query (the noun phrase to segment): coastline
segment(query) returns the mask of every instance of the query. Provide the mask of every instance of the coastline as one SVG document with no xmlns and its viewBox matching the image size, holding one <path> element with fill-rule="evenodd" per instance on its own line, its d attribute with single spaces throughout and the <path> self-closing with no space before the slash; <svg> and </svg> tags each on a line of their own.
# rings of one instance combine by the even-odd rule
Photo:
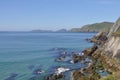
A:
<svg viewBox="0 0 120 80">
<path fill-rule="evenodd" d="M 111 54 L 110 52 L 106 51 L 107 47 L 110 43 L 110 41 L 111 37 L 115 37 L 111 34 L 110 39 L 106 39 L 108 38 L 107 34 L 103 32 L 100 32 L 94 36 L 92 36 L 94 37 L 90 39 L 86 39 L 90 42 L 94 43 L 95 44 L 91 47 L 84 50 L 84 54 L 88 56 L 92 59 L 93 63 L 91 66 L 90 66 L 85 70 L 84 71 L 85 74 L 86 70 L 88 75 L 87 76 L 81 73 L 83 72 L 80 71 L 81 69 L 78 71 L 79 70 L 74 71 L 71 73 L 72 77 L 72 80 L 120 80 L 120 75 L 119 77 L 120 69 L 119 57 L 117 58 L 119 59 L 117 59 L 113 57 L 111 58 L 110 54 Z M 104 72 L 104 70 L 108 72 L 108 74 L 104 76 L 101 76 L 96 72 L 97 68 L 100 72 Z M 113 28 L 112 29 L 116 28 L 116 26 L 112 26 L 115 27 Z M 114 42 L 113 40 L 113 44 L 115 44 Z M 90 70 L 90 74 L 89 72 Z"/>
</svg>

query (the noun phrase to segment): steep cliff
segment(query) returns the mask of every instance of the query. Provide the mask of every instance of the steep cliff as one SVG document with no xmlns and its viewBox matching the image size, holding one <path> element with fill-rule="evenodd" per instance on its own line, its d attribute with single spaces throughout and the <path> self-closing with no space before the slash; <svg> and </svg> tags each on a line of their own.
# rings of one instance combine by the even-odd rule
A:
<svg viewBox="0 0 120 80">
<path fill-rule="evenodd" d="M 120 80 L 120 75 L 119 77 L 120 73 L 120 17 L 113 26 L 109 32 L 107 36 L 106 34 L 107 40 L 104 44 L 104 45 L 101 46 L 93 53 L 92 54 L 93 57 L 101 62 L 102 66 L 103 64 L 107 70 L 112 72 L 112 74 L 108 76 L 104 79 L 104 78 L 99 79 L 102 80 Z"/>
<path fill-rule="evenodd" d="M 110 30 L 108 36 L 108 38 L 110 38 L 114 32 L 118 31 L 120 28 L 120 18 L 119 18 Z"/>
<path fill-rule="evenodd" d="M 81 75 L 81 70 L 77 71 L 79 70 L 73 71 L 72 76 L 73 80 L 120 80 L 120 75 L 119 77 L 120 73 L 120 18 L 119 18 L 108 33 L 109 34 L 103 33 L 105 32 L 100 32 L 91 39 L 86 39 L 89 41 L 94 43 L 94 46 L 90 47 L 91 48 L 86 49 L 83 51 L 85 55 L 89 56 L 92 60 L 93 61 L 91 66 L 84 70 L 84 72 L 88 71 L 87 75 L 88 74 L 87 76 L 82 74 Z M 109 72 L 108 75 L 108 76 L 101 77 L 99 73 L 96 72 L 96 70 L 100 71 L 104 69 L 107 70 Z"/>
<path fill-rule="evenodd" d="M 108 52 L 110 53 L 107 55 L 109 55 L 113 58 L 117 58 L 115 59 L 120 60 L 120 34 L 118 32 L 120 29 L 120 18 L 119 18 L 111 29 L 108 35 L 107 34 L 108 38 L 108 41 L 105 46 L 105 51 Z"/>
</svg>

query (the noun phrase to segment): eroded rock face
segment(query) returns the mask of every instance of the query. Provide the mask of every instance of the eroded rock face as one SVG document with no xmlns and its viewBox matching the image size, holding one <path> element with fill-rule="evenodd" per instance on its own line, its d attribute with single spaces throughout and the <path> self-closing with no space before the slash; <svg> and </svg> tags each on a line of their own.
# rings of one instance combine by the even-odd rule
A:
<svg viewBox="0 0 120 80">
<path fill-rule="evenodd" d="M 112 53 L 111 56 L 112 54 L 112 59 L 113 57 L 114 59 L 115 55 L 117 58 L 120 58 L 120 57 L 119 57 L 118 57 L 117 56 L 118 55 L 120 54 L 120 37 L 118 37 L 112 36 L 109 40 L 106 45 L 105 51 L 108 51 Z M 109 55 L 109 54 L 108 53 L 108 55 Z"/>
<path fill-rule="evenodd" d="M 120 17 L 113 26 L 109 32 L 107 36 L 104 32 L 100 32 L 93 37 L 93 38 L 88 41 L 90 41 L 101 46 L 102 47 L 104 47 L 103 51 L 105 51 L 107 56 L 110 56 L 111 58 L 115 58 L 119 60 L 120 62 L 120 36 L 117 36 L 113 35 L 116 31 L 120 30 Z"/>
<path fill-rule="evenodd" d="M 110 30 L 107 36 L 109 39 L 111 37 L 113 33 L 117 31 L 119 28 L 120 30 L 120 18 L 119 18 Z"/>
<path fill-rule="evenodd" d="M 103 46 L 105 44 L 108 39 L 106 35 L 108 34 L 105 32 L 100 32 L 98 33 L 94 36 L 94 37 L 90 39 L 85 39 L 88 41 L 96 44 L 100 46 Z"/>
<path fill-rule="evenodd" d="M 114 57 L 118 59 L 120 61 L 120 50 L 119 48 L 115 56 Z M 120 62 L 118 63 L 120 64 Z"/>
<path fill-rule="evenodd" d="M 92 47 L 87 49 L 83 51 L 86 55 L 90 56 L 99 48 L 95 45 L 93 46 Z"/>
<path fill-rule="evenodd" d="M 119 18 L 114 25 L 107 36 L 108 36 L 108 40 L 104 46 L 105 46 L 105 50 L 106 52 L 110 52 L 112 54 L 108 54 L 106 55 L 111 55 L 112 58 L 115 58 L 119 60 L 120 62 L 120 36 L 116 36 L 112 34 L 114 33 L 119 30 L 120 30 L 120 18 Z"/>
</svg>

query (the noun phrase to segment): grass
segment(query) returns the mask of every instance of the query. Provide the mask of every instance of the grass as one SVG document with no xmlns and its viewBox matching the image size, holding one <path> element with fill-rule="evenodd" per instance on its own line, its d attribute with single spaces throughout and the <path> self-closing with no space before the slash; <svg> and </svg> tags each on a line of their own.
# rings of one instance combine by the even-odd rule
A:
<svg viewBox="0 0 120 80">
<path fill-rule="evenodd" d="M 112 34 L 114 35 L 120 35 L 120 30 L 117 30 L 117 31 Z"/>
<path fill-rule="evenodd" d="M 71 29 L 72 32 L 76 32 L 85 31 L 94 31 L 98 32 L 101 31 L 108 32 L 110 30 L 114 23 L 110 22 L 101 22 L 103 23 L 98 23 L 90 24 L 82 26 L 82 28 L 75 28 Z"/>
<path fill-rule="evenodd" d="M 105 79 L 103 80 L 118 80 L 116 79 L 112 76 L 111 75 L 109 76 Z"/>
</svg>

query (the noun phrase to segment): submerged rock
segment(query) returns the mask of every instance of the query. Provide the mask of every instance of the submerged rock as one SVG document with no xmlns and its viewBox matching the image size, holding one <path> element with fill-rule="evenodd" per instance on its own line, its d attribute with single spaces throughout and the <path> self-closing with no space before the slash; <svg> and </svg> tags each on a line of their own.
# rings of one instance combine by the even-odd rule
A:
<svg viewBox="0 0 120 80">
<path fill-rule="evenodd" d="M 51 50 L 56 51 L 61 51 L 66 49 L 64 48 L 58 48 L 56 47 Z"/>
<path fill-rule="evenodd" d="M 58 62 L 66 61 L 66 62 L 70 60 L 71 59 L 71 55 L 69 53 L 68 55 L 66 51 L 61 51 L 63 52 L 60 52 L 59 56 L 54 60 Z"/>
<path fill-rule="evenodd" d="M 29 64 L 28 69 L 32 70 L 35 66 L 34 65 L 30 65 Z"/>
<path fill-rule="evenodd" d="M 56 59 L 54 60 L 59 62 L 61 61 L 64 61 L 65 59 L 65 57 L 61 57 L 63 56 L 59 57 Z"/>
<path fill-rule="evenodd" d="M 40 69 L 37 69 L 33 71 L 34 76 L 35 75 L 39 75 L 45 72 L 46 71 L 44 71 Z"/>
<path fill-rule="evenodd" d="M 36 77 L 35 76 L 28 79 L 29 80 L 36 80 Z"/>
<path fill-rule="evenodd" d="M 59 54 L 63 55 L 67 55 L 67 52 L 64 51 Z"/>
<path fill-rule="evenodd" d="M 19 75 L 15 73 L 12 73 L 9 77 L 4 80 L 15 80 L 15 77 Z"/>
</svg>

